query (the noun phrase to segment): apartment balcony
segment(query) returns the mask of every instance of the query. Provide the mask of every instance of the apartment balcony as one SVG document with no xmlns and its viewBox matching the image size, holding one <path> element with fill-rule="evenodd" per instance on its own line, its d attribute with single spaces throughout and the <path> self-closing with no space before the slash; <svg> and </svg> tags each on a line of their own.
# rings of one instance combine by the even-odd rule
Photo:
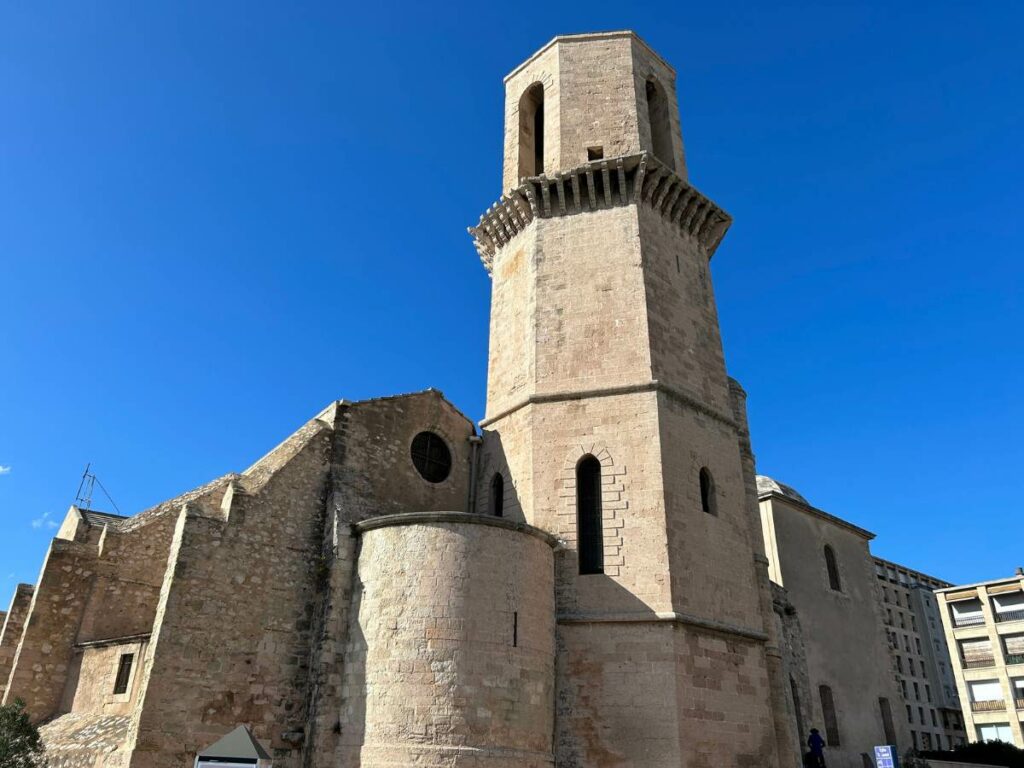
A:
<svg viewBox="0 0 1024 768">
<path fill-rule="evenodd" d="M 1015 699 L 1015 705 L 1018 710 L 1024 709 L 1024 698 L 1019 698 Z"/>
<path fill-rule="evenodd" d="M 985 619 L 983 615 L 979 615 L 977 616 L 972 616 L 954 617 L 953 622 L 954 627 L 959 628 L 966 627 L 981 626 L 985 624 Z"/>
<path fill-rule="evenodd" d="M 989 700 L 985 701 L 979 701 L 971 702 L 971 708 L 973 712 L 978 712 L 1001 711 L 1005 709 L 1005 704 L 1003 700 Z"/>
<path fill-rule="evenodd" d="M 964 669 L 974 669 L 995 666 L 996 662 L 994 657 L 987 658 L 977 658 L 969 660 L 965 660 L 962 662 Z"/>
<path fill-rule="evenodd" d="M 1024 664 L 1024 654 L 1012 654 L 1008 653 L 1006 656 L 1006 664 Z"/>
<path fill-rule="evenodd" d="M 1018 610 L 999 612 L 994 612 L 994 620 L 997 622 L 1020 621 L 1024 621 L 1024 609 Z"/>
</svg>

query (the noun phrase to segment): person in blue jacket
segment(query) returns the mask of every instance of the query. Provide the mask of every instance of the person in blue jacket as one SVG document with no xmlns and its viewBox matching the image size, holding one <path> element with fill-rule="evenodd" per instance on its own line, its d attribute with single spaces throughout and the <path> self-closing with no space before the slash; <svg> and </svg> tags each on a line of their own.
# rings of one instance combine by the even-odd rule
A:
<svg viewBox="0 0 1024 768">
<path fill-rule="evenodd" d="M 816 728 L 812 728 L 807 743 L 810 750 L 810 754 L 813 759 L 812 765 L 822 768 L 825 768 L 824 752 L 825 742 Z"/>
</svg>

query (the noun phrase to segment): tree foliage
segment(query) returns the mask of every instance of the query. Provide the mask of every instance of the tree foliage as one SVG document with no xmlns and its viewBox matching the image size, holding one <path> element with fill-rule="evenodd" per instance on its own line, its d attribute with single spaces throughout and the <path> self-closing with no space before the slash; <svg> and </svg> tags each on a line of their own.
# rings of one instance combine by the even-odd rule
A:
<svg viewBox="0 0 1024 768">
<path fill-rule="evenodd" d="M 18 698 L 11 704 L 0 706 L 0 767 L 5 768 L 41 768 L 43 764 L 42 756 L 43 746 L 38 730 L 31 722 L 25 711 L 25 703 Z"/>
</svg>

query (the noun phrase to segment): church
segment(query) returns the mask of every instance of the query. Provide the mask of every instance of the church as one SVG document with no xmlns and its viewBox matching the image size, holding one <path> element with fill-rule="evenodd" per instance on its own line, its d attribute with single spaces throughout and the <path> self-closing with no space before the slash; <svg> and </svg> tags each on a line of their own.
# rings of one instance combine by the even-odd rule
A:
<svg viewBox="0 0 1024 768">
<path fill-rule="evenodd" d="M 49 549 L 38 582 L 17 592 L 0 637 L 0 693 L 6 703 L 21 698 L 42 729 L 50 766 L 62 768 L 179 768 L 190 765 L 203 748 L 243 725 L 281 768 L 659 768 L 678 767 L 795 768 L 802 761 L 788 640 L 771 584 L 743 388 L 727 375 L 709 265 L 732 219 L 688 180 L 673 68 L 631 31 L 556 37 L 505 77 L 504 192 L 468 231 L 492 282 L 486 416 L 476 426 L 437 390 L 328 405 L 253 465 L 127 518 L 72 506 Z"/>
</svg>

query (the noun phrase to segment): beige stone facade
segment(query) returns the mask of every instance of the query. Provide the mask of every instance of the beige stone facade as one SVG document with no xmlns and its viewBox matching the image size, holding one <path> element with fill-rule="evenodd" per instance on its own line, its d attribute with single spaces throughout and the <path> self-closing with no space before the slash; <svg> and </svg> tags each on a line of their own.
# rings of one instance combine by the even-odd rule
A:
<svg viewBox="0 0 1024 768">
<path fill-rule="evenodd" d="M 357 402 L 334 402 L 257 463 L 129 518 L 71 508 L 51 547 L 27 608 L 12 606 L 0 645 L 8 701 L 22 697 L 42 727 L 51 763 L 62 768 L 181 768 L 201 748 L 244 723 L 284 768 L 422 766 L 429 768 L 677 768 L 794 768 L 801 760 L 787 665 L 804 656 L 815 675 L 806 624 L 776 610 L 762 534 L 744 391 L 726 372 L 709 264 L 731 218 L 687 181 L 673 69 L 635 35 L 623 32 L 556 38 L 507 77 L 504 193 L 469 231 L 493 281 L 487 410 L 480 432 L 437 391 Z M 847 569 L 857 568 L 866 549 L 858 536 L 841 540 Z M 835 621 L 864 606 L 858 601 L 836 603 Z M 872 713 L 884 688 L 881 680 L 865 702 Z"/>
<path fill-rule="evenodd" d="M 1024 749 L 1024 569 L 1018 569 L 1014 577 L 936 590 L 938 609 L 947 642 L 950 647 L 960 699 L 963 703 L 968 737 L 973 741 L 1002 740 Z"/>
<path fill-rule="evenodd" d="M 761 519 L 772 582 L 780 587 L 798 619 L 805 671 L 795 662 L 789 662 L 791 704 L 798 713 L 801 740 L 815 726 L 827 742 L 826 757 L 831 768 L 862 768 L 876 745 L 895 744 L 902 751 L 912 746 L 906 721 L 901 715 L 903 704 L 880 612 L 873 562 L 868 545 L 874 534 L 814 507 L 790 487 L 766 477 L 758 477 Z"/>
</svg>

